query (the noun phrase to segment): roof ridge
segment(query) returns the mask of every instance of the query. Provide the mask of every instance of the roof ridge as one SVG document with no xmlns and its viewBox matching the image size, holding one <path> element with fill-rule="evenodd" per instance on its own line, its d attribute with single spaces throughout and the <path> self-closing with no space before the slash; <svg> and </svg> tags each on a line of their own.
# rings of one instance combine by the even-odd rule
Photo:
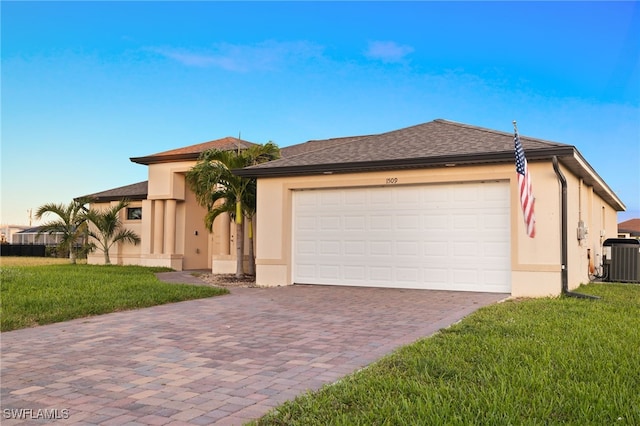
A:
<svg viewBox="0 0 640 426">
<path fill-rule="evenodd" d="M 202 152 L 211 149 L 230 150 L 241 149 L 245 149 L 259 144 L 231 136 L 221 138 L 164 151 L 140 157 L 130 157 L 130 161 L 140 164 L 148 165 L 154 163 L 191 160 L 196 160 Z"/>
<path fill-rule="evenodd" d="M 237 141 L 253 145 L 257 145 L 253 142 L 252 142 L 231 136 L 225 136 L 225 137 L 214 139 L 207 141 L 189 145 L 178 148 L 175 148 L 159 152 L 149 155 L 144 157 L 151 157 L 163 155 L 169 155 L 169 153 L 199 146 L 213 143 L 231 140 Z"/>
<path fill-rule="evenodd" d="M 439 123 L 453 125 L 455 126 L 477 131 L 482 131 L 488 133 L 494 134 L 498 134 L 504 136 L 512 136 L 514 133 L 487 128 L 480 126 L 472 125 L 465 123 L 458 122 L 450 120 L 444 119 L 439 118 L 432 121 Z M 557 146 L 573 146 L 564 143 L 537 138 L 524 135 L 519 133 L 520 139 L 548 144 L 551 144 Z"/>
</svg>

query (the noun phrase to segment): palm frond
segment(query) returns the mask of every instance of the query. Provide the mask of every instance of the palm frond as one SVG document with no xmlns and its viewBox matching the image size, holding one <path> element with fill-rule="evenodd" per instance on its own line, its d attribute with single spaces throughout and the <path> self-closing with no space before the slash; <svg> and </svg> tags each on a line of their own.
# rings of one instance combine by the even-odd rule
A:
<svg viewBox="0 0 640 426">
<path fill-rule="evenodd" d="M 118 242 L 124 242 L 131 243 L 135 245 L 139 244 L 141 242 L 141 238 L 133 231 L 129 229 L 119 229 L 115 234 L 112 239 L 111 245 Z"/>
<path fill-rule="evenodd" d="M 232 220 L 234 220 L 235 212 L 235 204 L 228 203 L 224 203 L 218 205 L 207 212 L 205 216 L 205 225 L 207 229 L 211 232 L 213 228 L 213 224 L 216 218 L 220 215 L 224 213 L 228 213 Z"/>
<path fill-rule="evenodd" d="M 87 235 L 95 240 L 94 246 L 98 245 L 100 250 L 104 252 L 105 256 L 105 263 L 109 263 L 109 250 L 116 242 L 124 242 L 136 245 L 141 241 L 140 237 L 132 230 L 124 228 L 121 218 L 121 211 L 129 205 L 129 200 L 121 200 L 115 205 L 103 210 L 90 209 L 85 214 L 86 219 L 93 224 L 93 228 L 88 229 Z"/>
<path fill-rule="evenodd" d="M 69 213 L 70 211 L 69 206 L 65 206 L 64 204 L 47 203 L 39 207 L 36 212 L 35 217 L 36 219 L 40 219 L 44 216 L 50 214 L 54 214 L 63 219 L 70 217 Z"/>
</svg>

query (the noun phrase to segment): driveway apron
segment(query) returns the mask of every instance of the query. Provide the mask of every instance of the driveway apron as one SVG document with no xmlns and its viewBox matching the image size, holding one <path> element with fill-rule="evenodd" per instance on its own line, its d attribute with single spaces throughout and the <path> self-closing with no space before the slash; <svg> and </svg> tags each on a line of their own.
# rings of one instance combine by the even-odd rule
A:
<svg viewBox="0 0 640 426">
<path fill-rule="evenodd" d="M 239 425 L 262 416 L 274 407 L 307 391 L 317 389 L 365 366 L 396 349 L 448 326 L 481 307 L 509 297 L 503 294 L 326 286 L 295 286 L 274 288 L 234 288 L 229 295 L 79 319 L 61 323 L 1 333 L 2 424 L 42 424 L 45 419 L 55 419 L 57 424 L 144 425 L 214 424 Z"/>
</svg>

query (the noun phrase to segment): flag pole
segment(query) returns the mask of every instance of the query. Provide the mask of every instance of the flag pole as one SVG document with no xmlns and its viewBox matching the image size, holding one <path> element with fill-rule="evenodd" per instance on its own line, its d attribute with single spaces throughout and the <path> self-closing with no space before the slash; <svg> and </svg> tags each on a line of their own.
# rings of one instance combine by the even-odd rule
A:
<svg viewBox="0 0 640 426">
<path fill-rule="evenodd" d="M 516 120 L 513 120 L 514 132 L 517 133 L 518 133 L 517 124 Z"/>
</svg>

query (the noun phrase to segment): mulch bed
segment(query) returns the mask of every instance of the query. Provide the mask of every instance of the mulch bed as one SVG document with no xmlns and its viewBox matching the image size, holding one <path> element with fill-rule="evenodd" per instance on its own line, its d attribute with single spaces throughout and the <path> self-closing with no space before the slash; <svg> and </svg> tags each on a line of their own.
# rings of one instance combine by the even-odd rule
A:
<svg viewBox="0 0 640 426">
<path fill-rule="evenodd" d="M 256 287 L 255 276 L 251 276 L 245 275 L 245 277 L 240 279 L 236 278 L 234 274 L 203 274 L 197 276 L 206 283 L 212 285 L 220 287 Z"/>
</svg>

